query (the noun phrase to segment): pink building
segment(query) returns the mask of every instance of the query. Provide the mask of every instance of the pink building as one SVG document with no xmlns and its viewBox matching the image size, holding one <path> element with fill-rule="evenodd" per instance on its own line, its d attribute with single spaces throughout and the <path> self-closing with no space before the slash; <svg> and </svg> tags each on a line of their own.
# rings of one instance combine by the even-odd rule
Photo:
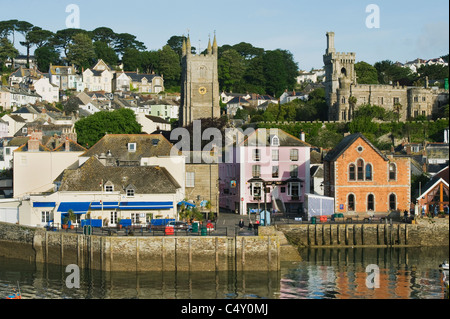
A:
<svg viewBox="0 0 450 319">
<path fill-rule="evenodd" d="M 297 213 L 303 213 L 304 194 L 310 189 L 310 145 L 299 139 L 279 129 L 258 129 L 240 143 L 235 143 L 232 148 L 233 152 L 230 161 L 219 164 L 220 190 L 220 207 L 246 216 L 252 208 L 264 210 L 265 205 L 269 211 L 275 210 L 282 212 Z M 266 192 L 264 192 L 264 184 L 266 184 Z"/>
</svg>

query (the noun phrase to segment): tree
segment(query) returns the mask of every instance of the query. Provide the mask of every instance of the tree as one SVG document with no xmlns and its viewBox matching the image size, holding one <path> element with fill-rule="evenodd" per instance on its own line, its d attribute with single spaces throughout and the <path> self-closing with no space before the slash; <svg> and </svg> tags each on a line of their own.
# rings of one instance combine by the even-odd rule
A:
<svg viewBox="0 0 450 319">
<path fill-rule="evenodd" d="M 75 123 L 75 127 L 80 145 L 85 145 L 86 147 L 90 147 L 100 140 L 106 133 L 115 134 L 140 134 L 142 127 L 136 120 L 135 114 L 131 109 L 122 108 L 111 112 L 107 111 L 102 111 L 81 119 Z"/>
<path fill-rule="evenodd" d="M 278 49 L 271 51 L 266 51 L 263 57 L 264 72 L 266 81 L 266 92 L 274 96 L 280 96 L 286 89 L 294 87 L 296 81 L 296 77 L 298 73 L 298 65 L 294 62 L 292 54 L 288 51 Z"/>
<path fill-rule="evenodd" d="M 52 46 L 44 46 L 39 48 L 35 49 L 34 54 L 35 55 L 38 69 L 42 71 L 49 70 L 50 63 L 51 64 L 58 65 L 60 62 L 60 53 Z"/>
<path fill-rule="evenodd" d="M 244 59 L 235 49 L 231 49 L 224 52 L 218 60 L 219 84 L 222 90 L 227 91 L 239 91 L 239 84 L 241 83 L 244 72 Z"/>
<path fill-rule="evenodd" d="M 106 42 L 101 41 L 97 41 L 93 43 L 95 53 L 97 60 L 101 59 L 106 63 L 112 65 L 117 65 L 118 61 L 118 57 L 114 49 L 109 46 Z"/>
<path fill-rule="evenodd" d="M 378 73 L 376 68 L 369 64 L 365 62 L 362 61 L 355 64 L 355 70 L 357 78 L 357 83 L 360 84 L 378 84 Z"/>
<path fill-rule="evenodd" d="M 158 70 L 160 74 L 164 76 L 165 86 L 168 88 L 179 85 L 181 76 L 181 67 L 179 58 L 177 54 L 169 45 L 165 45 L 162 49 L 158 51 L 159 55 L 159 63 Z"/>
<path fill-rule="evenodd" d="M 110 47 L 112 47 L 114 42 L 115 41 L 117 36 L 115 32 L 111 29 L 107 27 L 100 27 L 91 31 L 91 35 L 94 42 L 102 42 L 106 44 Z"/>
<path fill-rule="evenodd" d="M 15 38 L 14 33 L 16 30 L 16 26 L 19 21 L 15 19 L 11 20 L 5 21 L 0 21 L 0 37 L 8 38 L 12 33 L 12 43 L 14 46 Z"/>
<path fill-rule="evenodd" d="M 5 37 L 1 38 L 0 39 L 0 66 L 3 66 L 8 59 L 12 59 L 16 57 L 19 53 L 18 51 L 9 40 Z"/>
<path fill-rule="evenodd" d="M 55 33 L 53 38 L 51 41 L 54 46 L 59 49 L 63 50 L 65 56 L 67 57 L 68 51 L 69 46 L 72 44 L 74 36 L 80 33 L 84 33 L 86 35 L 90 34 L 88 33 L 90 32 L 80 29 L 73 28 L 69 28 L 67 29 L 59 30 Z"/>
<path fill-rule="evenodd" d="M 136 50 L 142 51 L 146 49 L 145 45 L 141 42 L 137 40 L 136 41 L 136 36 L 126 33 L 115 34 L 114 48 L 117 53 L 121 55 L 125 53 L 126 49 L 138 49 Z"/>
<path fill-rule="evenodd" d="M 95 61 L 96 55 L 94 47 L 91 39 L 86 33 L 80 33 L 73 36 L 73 43 L 69 44 L 67 50 L 67 58 L 70 62 L 74 64 L 80 68 L 87 68 Z"/>
<path fill-rule="evenodd" d="M 135 48 L 128 48 L 126 49 L 125 49 L 122 57 L 122 61 L 124 68 L 125 71 L 131 71 L 135 72 L 139 69 L 141 68 L 142 63 L 141 59 L 142 55 L 140 51 Z"/>
</svg>

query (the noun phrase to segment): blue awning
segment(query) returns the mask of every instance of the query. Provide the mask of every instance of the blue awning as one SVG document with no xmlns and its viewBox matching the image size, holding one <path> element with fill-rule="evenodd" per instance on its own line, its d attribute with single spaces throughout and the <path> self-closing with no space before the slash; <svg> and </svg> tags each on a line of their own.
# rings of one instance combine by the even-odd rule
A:
<svg viewBox="0 0 450 319">
<path fill-rule="evenodd" d="M 54 202 L 33 202 L 33 207 L 42 207 L 51 208 L 56 207 L 56 203 Z"/>
<path fill-rule="evenodd" d="M 118 209 L 119 207 L 119 202 L 92 202 L 90 207 L 92 210 L 111 209 Z"/>
<path fill-rule="evenodd" d="M 178 206 L 181 206 L 183 204 L 188 207 L 196 207 L 196 205 L 192 203 L 186 201 L 182 201 L 178 203 Z"/>
<path fill-rule="evenodd" d="M 61 202 L 59 206 L 57 211 L 59 212 L 66 213 L 71 209 L 75 214 L 86 214 L 89 209 L 90 203 L 91 202 Z"/>
<path fill-rule="evenodd" d="M 124 210 L 152 210 L 169 209 L 173 208 L 173 202 L 121 202 L 119 206 L 119 209 Z"/>
</svg>

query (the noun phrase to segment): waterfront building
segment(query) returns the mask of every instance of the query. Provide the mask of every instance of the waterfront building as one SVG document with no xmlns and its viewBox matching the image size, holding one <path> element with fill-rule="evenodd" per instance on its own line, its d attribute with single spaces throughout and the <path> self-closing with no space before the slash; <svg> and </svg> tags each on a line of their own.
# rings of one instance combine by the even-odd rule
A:
<svg viewBox="0 0 450 319">
<path fill-rule="evenodd" d="M 387 213 L 391 211 L 400 211 L 409 210 L 411 201 L 410 186 L 410 159 L 406 157 L 398 157 L 391 155 L 383 155 L 361 132 L 347 136 L 324 157 L 324 195 L 335 198 L 335 211 L 339 213 L 362 214 Z"/>
<path fill-rule="evenodd" d="M 253 209 L 275 209 L 281 212 L 302 213 L 305 193 L 309 193 L 310 187 L 310 145 L 304 141 L 304 136 L 300 139 L 278 129 L 259 129 L 245 139 L 236 142 L 226 150 L 226 154 L 219 166 L 220 174 L 220 207 L 246 216 Z M 227 157 L 231 158 L 230 162 Z"/>
<path fill-rule="evenodd" d="M 425 215 L 429 213 L 435 214 L 435 211 L 440 212 L 446 212 L 448 215 L 449 203 L 449 166 L 446 167 L 432 177 L 428 183 L 424 186 L 419 197 L 417 199 L 417 203 L 419 211 L 416 213 L 420 214 L 424 213 Z"/>
</svg>

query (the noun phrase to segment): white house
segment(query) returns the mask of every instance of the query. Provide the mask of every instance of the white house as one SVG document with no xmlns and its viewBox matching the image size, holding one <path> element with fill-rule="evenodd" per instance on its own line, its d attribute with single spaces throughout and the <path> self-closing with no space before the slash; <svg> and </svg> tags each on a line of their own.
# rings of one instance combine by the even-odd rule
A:
<svg viewBox="0 0 450 319">
<path fill-rule="evenodd" d="M 34 90 L 37 94 L 41 96 L 43 101 L 47 101 L 49 103 L 59 102 L 59 88 L 57 85 L 50 83 L 50 82 L 49 78 L 42 78 L 33 83 Z"/>
<path fill-rule="evenodd" d="M 308 100 L 309 95 L 301 92 L 292 91 L 288 91 L 286 90 L 280 97 L 280 105 L 285 104 L 297 99 L 303 100 L 304 101 Z"/>
<path fill-rule="evenodd" d="M 113 77 L 115 72 L 102 60 L 100 59 L 97 63 L 92 69 L 88 68 L 83 73 L 83 81 L 85 86 L 87 90 L 92 92 L 99 91 L 104 91 L 108 93 L 113 92 L 112 87 L 112 83 Z"/>
</svg>

